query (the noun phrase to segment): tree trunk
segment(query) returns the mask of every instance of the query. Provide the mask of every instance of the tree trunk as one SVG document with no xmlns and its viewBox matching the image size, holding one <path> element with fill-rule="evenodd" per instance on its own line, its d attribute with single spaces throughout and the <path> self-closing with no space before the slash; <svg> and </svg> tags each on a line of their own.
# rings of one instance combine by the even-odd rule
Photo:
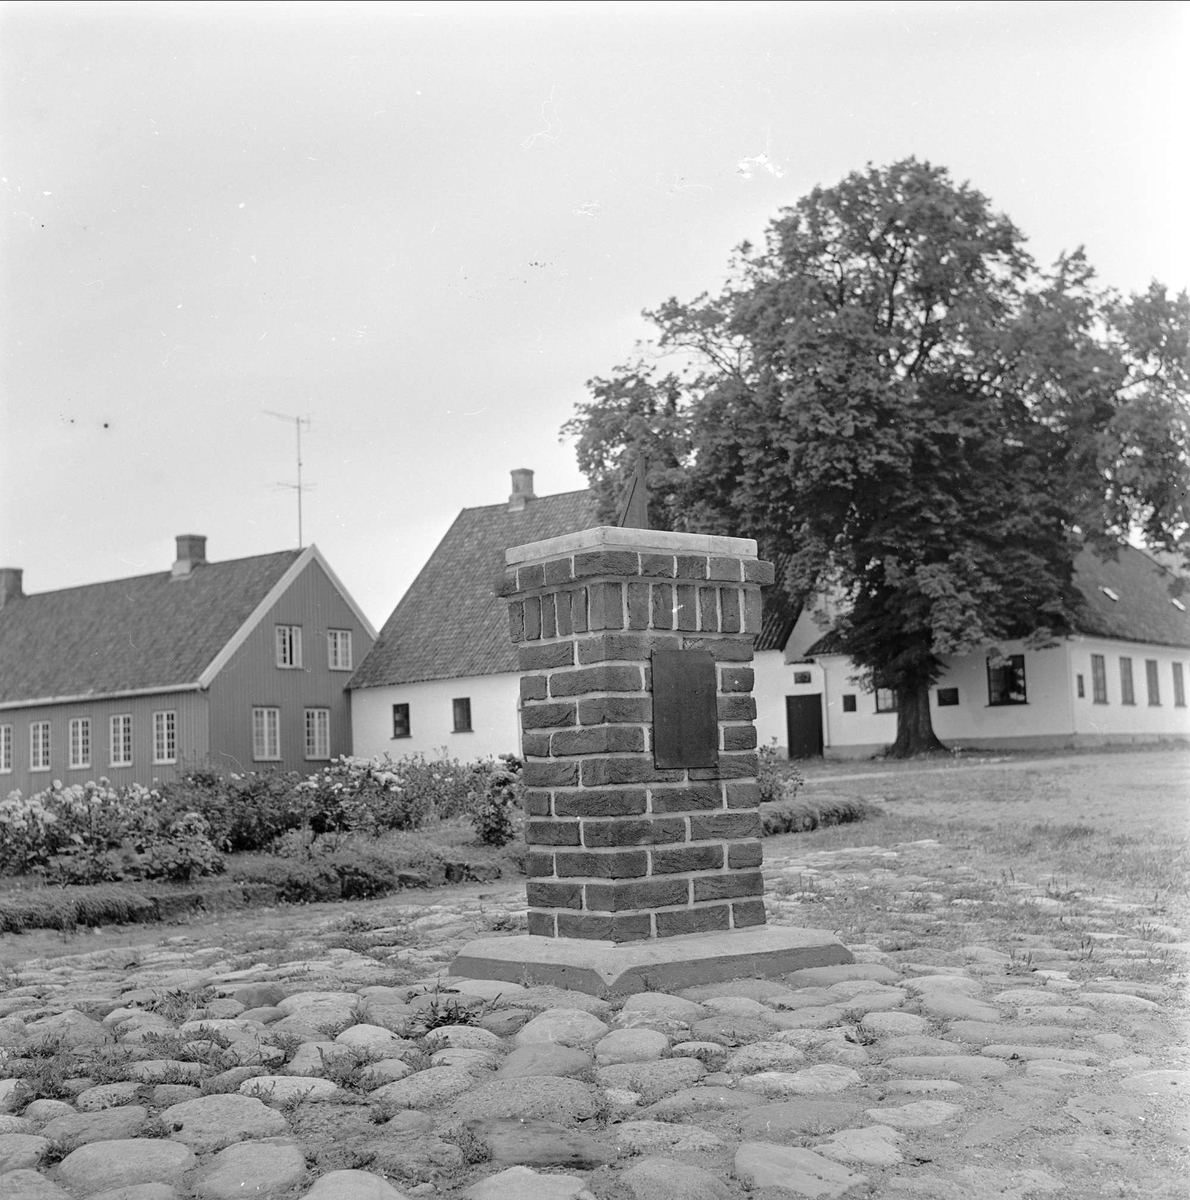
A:
<svg viewBox="0 0 1190 1200">
<path fill-rule="evenodd" d="M 897 732 L 895 741 L 887 754 L 893 758 L 907 758 L 933 752 L 946 751 L 947 747 L 938 739 L 933 730 L 929 702 L 929 684 L 924 682 L 920 686 L 897 689 Z"/>
</svg>

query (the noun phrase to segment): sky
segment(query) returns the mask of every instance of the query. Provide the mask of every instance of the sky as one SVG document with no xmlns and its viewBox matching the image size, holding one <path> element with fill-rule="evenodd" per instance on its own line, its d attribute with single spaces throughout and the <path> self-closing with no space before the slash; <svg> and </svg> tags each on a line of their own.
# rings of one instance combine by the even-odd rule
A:
<svg viewBox="0 0 1190 1200">
<path fill-rule="evenodd" d="M 1177 291 L 1190 286 L 1190 5 L 1183 3 L 274 3 L 0 3 L 0 566 L 22 567 L 27 594 L 169 569 L 176 533 L 206 534 L 212 561 L 265 553 L 298 545 L 295 417 L 302 417 L 303 543 L 315 543 L 376 628 L 382 624 L 461 508 L 505 502 L 512 468 L 532 468 L 539 496 L 586 486 L 560 428 L 587 396 L 585 381 L 613 370 L 648 332 L 641 310 L 721 286 L 732 250 L 814 186 L 914 154 L 981 190 L 1024 231 L 1040 263 L 1083 244 L 1102 281 L 1127 293 L 1157 278 Z"/>
</svg>

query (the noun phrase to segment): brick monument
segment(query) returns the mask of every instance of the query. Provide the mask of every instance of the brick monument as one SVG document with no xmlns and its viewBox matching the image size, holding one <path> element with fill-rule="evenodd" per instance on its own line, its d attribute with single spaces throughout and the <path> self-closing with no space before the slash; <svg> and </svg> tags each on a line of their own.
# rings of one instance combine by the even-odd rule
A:
<svg viewBox="0 0 1190 1200">
<path fill-rule="evenodd" d="M 529 935 L 476 941 L 462 949 L 450 972 L 467 977 L 560 983 L 580 990 L 633 992 L 852 961 L 846 948 L 826 931 L 765 926 L 752 659 L 761 617 L 760 585 L 772 582 L 772 566 L 757 559 L 755 541 L 634 528 L 598 527 L 508 550 L 503 594 L 509 599 L 510 635 L 518 646 L 527 838 Z"/>
</svg>

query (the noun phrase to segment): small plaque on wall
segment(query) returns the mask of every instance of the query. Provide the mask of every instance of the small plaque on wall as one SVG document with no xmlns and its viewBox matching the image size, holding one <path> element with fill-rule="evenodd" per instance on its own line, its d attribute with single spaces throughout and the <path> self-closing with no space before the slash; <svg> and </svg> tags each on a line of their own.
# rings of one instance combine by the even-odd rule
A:
<svg viewBox="0 0 1190 1200">
<path fill-rule="evenodd" d="M 718 765 L 717 681 L 714 657 L 707 651 L 654 650 L 652 658 L 653 711 L 653 742 L 655 765 L 659 768 L 713 767 Z"/>
</svg>

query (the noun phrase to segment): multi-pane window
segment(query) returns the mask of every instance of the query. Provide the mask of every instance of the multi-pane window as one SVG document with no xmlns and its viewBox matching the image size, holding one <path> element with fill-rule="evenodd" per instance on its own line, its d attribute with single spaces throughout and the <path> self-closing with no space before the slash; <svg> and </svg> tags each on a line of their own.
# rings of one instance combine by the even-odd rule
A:
<svg viewBox="0 0 1190 1200">
<path fill-rule="evenodd" d="M 277 760 L 281 757 L 280 748 L 280 709 L 275 707 L 253 707 L 252 713 L 253 758 L 259 761 Z"/>
<path fill-rule="evenodd" d="M 153 727 L 153 764 L 165 764 L 177 762 L 177 713 L 171 709 L 152 713 Z"/>
<path fill-rule="evenodd" d="M 132 714 L 117 714 L 111 716 L 109 724 L 110 766 L 131 766 L 133 761 L 132 754 Z"/>
<path fill-rule="evenodd" d="M 332 670 L 351 670 L 353 665 L 352 642 L 352 634 L 351 630 L 331 629 L 328 633 L 328 667 Z"/>
<path fill-rule="evenodd" d="M 1172 670 L 1174 705 L 1178 707 L 1186 707 L 1186 699 L 1183 666 L 1182 662 L 1172 662 Z"/>
<path fill-rule="evenodd" d="M 30 723 L 30 769 L 34 771 L 49 770 L 51 749 L 50 722 L 46 721 L 39 721 Z"/>
<path fill-rule="evenodd" d="M 988 706 L 1001 706 L 1027 703 L 1024 656 L 1017 654 L 998 659 L 988 657 L 987 662 L 988 690 Z"/>
<path fill-rule="evenodd" d="M 1105 656 L 1098 654 L 1091 654 L 1093 702 L 1099 704 L 1104 704 L 1108 703 Z"/>
<path fill-rule="evenodd" d="M 0 773 L 11 773 L 13 769 L 13 726 L 9 724 L 0 725 Z"/>
<path fill-rule="evenodd" d="M 393 738 L 403 738 L 411 736 L 410 715 L 410 705 L 406 703 L 392 705 L 392 716 Z"/>
<path fill-rule="evenodd" d="M 330 710 L 325 708 L 306 708 L 305 713 L 305 758 L 309 760 L 330 759 Z"/>
<path fill-rule="evenodd" d="M 1148 705 L 1153 706 L 1160 706 L 1160 695 L 1157 660 L 1145 660 Z"/>
<path fill-rule="evenodd" d="M 1120 657 L 1119 661 L 1121 694 L 1121 705 L 1135 705 L 1132 669 L 1132 659 L 1128 657 Z"/>
<path fill-rule="evenodd" d="M 69 739 L 69 768 L 74 769 L 81 769 L 91 767 L 91 723 L 90 718 L 71 718 L 68 725 Z"/>
<path fill-rule="evenodd" d="M 280 668 L 300 668 L 302 664 L 302 653 L 301 626 L 295 625 L 276 625 L 275 630 L 276 654 L 276 665 Z"/>
<path fill-rule="evenodd" d="M 452 700 L 453 714 L 453 727 L 455 732 L 472 731 L 471 706 L 470 698 L 456 698 Z"/>
<path fill-rule="evenodd" d="M 876 712 L 897 712 L 896 693 L 893 689 L 878 688 L 875 693 L 876 701 Z"/>
</svg>

